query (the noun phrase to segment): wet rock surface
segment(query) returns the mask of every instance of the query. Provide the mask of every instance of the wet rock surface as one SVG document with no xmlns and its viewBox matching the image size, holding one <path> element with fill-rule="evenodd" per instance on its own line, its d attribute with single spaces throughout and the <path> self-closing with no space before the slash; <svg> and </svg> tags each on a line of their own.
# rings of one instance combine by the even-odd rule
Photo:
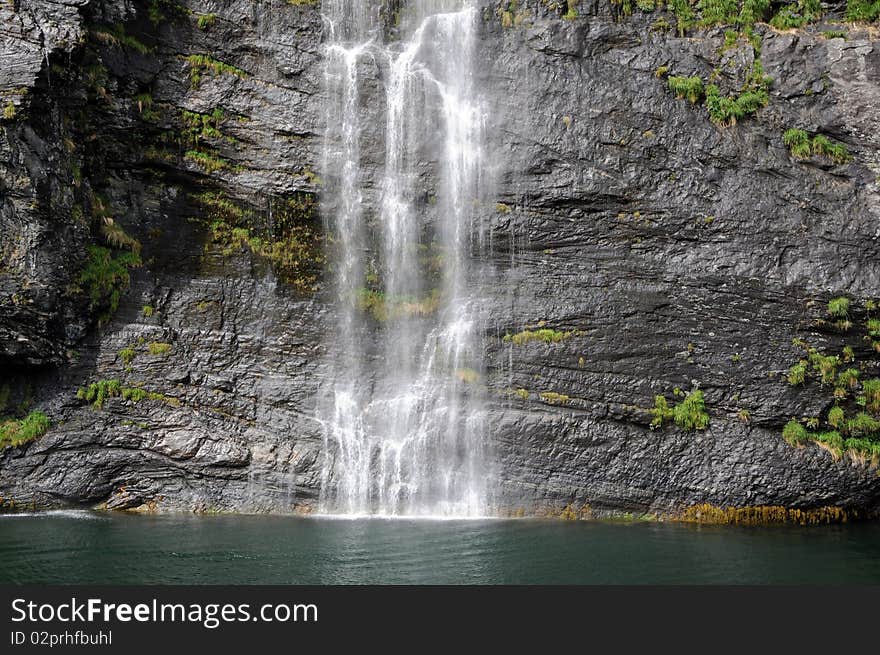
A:
<svg viewBox="0 0 880 655">
<path fill-rule="evenodd" d="M 729 128 L 714 126 L 703 108 L 675 98 L 655 71 L 707 77 L 726 59 L 721 85 L 736 89 L 752 58 L 751 47 L 722 52 L 723 29 L 683 37 L 652 31 L 650 15 L 617 20 L 607 5 L 581 5 L 579 18 L 569 22 L 539 3 L 524 3 L 530 19 L 507 28 L 486 2 L 479 44 L 497 202 L 484 209 L 493 244 L 480 283 L 490 318 L 485 338 L 495 496 L 491 502 L 502 513 L 540 514 L 588 505 L 595 512 L 672 512 L 694 504 L 880 509 L 880 479 L 870 466 L 811 445 L 795 449 L 781 440 L 781 426 L 792 416 L 815 416 L 830 406 L 830 396 L 795 392 L 783 374 L 800 356 L 792 337 L 838 351 L 846 336 L 816 327 L 830 295 L 880 296 L 880 110 L 880 42 L 866 29 L 852 28 L 846 40 L 759 26 L 763 68 L 774 79 L 767 108 Z M 306 295 L 280 279 L 272 265 L 243 246 L 219 248 L 195 195 L 216 190 L 268 221 L 274 199 L 318 192 L 323 127 L 319 5 L 292 5 L 282 0 L 183 1 L 187 13 L 152 22 L 142 1 L 19 2 L 0 6 L 0 95 L 17 109 L 0 127 L 0 382 L 10 386 L 10 403 L 42 408 L 53 420 L 52 430 L 34 442 L 0 451 L 0 496 L 21 505 L 103 504 L 112 509 L 281 512 L 314 510 L 320 489 L 322 434 L 315 412 L 332 352 L 332 308 L 326 288 Z M 91 215 L 96 194 L 119 225 L 142 244 L 142 260 L 112 317 L 98 326 L 100 310 L 77 286 L 95 230 L 74 208 Z M 698 386 L 705 394 L 712 422 L 705 432 L 648 428 L 654 395 Z M 165 135 L 182 132 L 181 111 L 208 114 L 223 109 L 222 137 L 206 137 L 226 168 L 208 172 Z M 853 161 L 837 166 L 820 157 L 796 161 L 781 141 L 790 126 L 827 135 L 847 145 Z M 100 409 L 76 396 L 76 390 L 103 379 L 154 394 L 143 400 L 108 397 Z M 363 135 L 368 206 L 383 156 L 381 124 Z M 573 333 L 557 343 L 514 344 L 501 337 L 540 325 Z M 192 77 L 191 55 L 204 55 L 242 71 Z M 159 117 L 144 118 L 145 93 Z M 378 88 L 363 110 L 374 115 Z M 868 345 L 857 345 L 857 358 L 868 359 Z M 142 53 L 123 34 L 146 46 Z"/>
</svg>

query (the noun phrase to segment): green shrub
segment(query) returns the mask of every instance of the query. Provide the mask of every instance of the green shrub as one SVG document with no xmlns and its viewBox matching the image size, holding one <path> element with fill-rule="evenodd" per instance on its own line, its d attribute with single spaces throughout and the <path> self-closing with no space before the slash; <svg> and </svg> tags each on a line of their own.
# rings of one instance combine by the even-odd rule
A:
<svg viewBox="0 0 880 655">
<path fill-rule="evenodd" d="M 859 412 L 854 418 L 849 420 L 846 425 L 846 432 L 850 435 L 855 437 L 876 435 L 880 430 L 880 421 L 864 412 Z"/>
<path fill-rule="evenodd" d="M 686 30 L 692 27 L 696 22 L 696 15 L 693 8 L 688 0 L 670 0 L 669 7 L 677 17 L 677 29 L 679 36 L 684 36 Z"/>
<path fill-rule="evenodd" d="M 854 389 L 858 386 L 859 376 L 859 371 L 853 368 L 849 368 L 841 372 L 838 376 L 835 386 L 838 388 L 843 389 L 848 391 Z"/>
<path fill-rule="evenodd" d="M 32 411 L 23 419 L 6 418 L 0 419 L 0 448 L 8 446 L 17 446 L 37 438 L 46 433 L 52 424 L 50 420 L 42 411 Z"/>
<path fill-rule="evenodd" d="M 838 356 L 826 356 L 816 351 L 812 351 L 808 355 L 812 369 L 820 378 L 822 385 L 831 385 L 835 382 L 839 360 Z"/>
<path fill-rule="evenodd" d="M 781 8 L 777 14 L 771 19 L 770 24 L 777 29 L 788 29 L 799 28 L 820 18 L 822 14 L 822 10 L 820 0 L 798 0 L 797 3 L 787 5 Z"/>
<path fill-rule="evenodd" d="M 803 130 L 793 128 L 785 131 L 783 135 L 783 143 L 788 146 L 791 153 L 795 158 L 802 159 L 809 158 L 812 152 L 810 138 L 807 132 Z"/>
<path fill-rule="evenodd" d="M 813 138 L 812 145 L 812 150 L 813 154 L 830 158 L 834 163 L 841 164 L 851 161 L 851 157 L 845 145 L 838 143 L 833 143 L 826 137 L 822 135 L 818 135 Z"/>
<path fill-rule="evenodd" d="M 689 77 L 675 76 L 670 76 L 667 81 L 668 87 L 675 93 L 677 98 L 682 99 L 686 99 L 694 105 L 701 101 L 704 95 L 704 86 L 700 77 L 696 76 Z"/>
<path fill-rule="evenodd" d="M 149 393 L 138 387 L 127 387 L 122 389 L 122 398 L 136 403 L 149 397 Z"/>
<path fill-rule="evenodd" d="M 843 450 L 865 455 L 874 458 L 880 457 L 880 442 L 875 440 L 860 438 L 848 438 L 843 443 Z"/>
<path fill-rule="evenodd" d="M 706 105 L 710 118 L 714 123 L 725 126 L 729 126 L 733 125 L 744 116 L 734 97 L 722 96 L 717 85 L 709 85 L 706 89 Z"/>
<path fill-rule="evenodd" d="M 880 0 L 848 0 L 846 16 L 847 20 L 853 22 L 870 22 L 880 20 Z"/>
<path fill-rule="evenodd" d="M 831 142 L 828 138 L 822 135 L 817 135 L 811 139 L 806 131 L 794 128 L 784 131 L 783 143 L 788 146 L 792 156 L 798 159 L 808 159 L 811 155 L 824 156 L 838 164 L 844 164 L 852 159 L 845 145 Z"/>
<path fill-rule="evenodd" d="M 87 387 L 78 389 L 76 395 L 78 399 L 91 403 L 94 407 L 98 409 L 102 408 L 107 398 L 121 396 L 122 386 L 118 380 L 113 379 L 111 380 L 101 380 L 91 384 Z"/>
<path fill-rule="evenodd" d="M 793 386 L 803 384 L 805 380 L 807 369 L 807 363 L 805 360 L 801 360 L 798 364 L 793 365 L 790 369 L 787 378 L 788 382 Z"/>
<path fill-rule="evenodd" d="M 206 192 L 193 197 L 202 204 L 205 217 L 209 223 L 212 242 L 221 248 L 223 254 L 230 255 L 245 248 L 269 261 L 279 279 L 292 285 L 300 292 L 309 293 L 317 291 L 318 269 L 326 261 L 322 246 L 322 238 L 314 228 L 317 202 L 313 195 L 303 193 L 284 198 L 274 199 L 271 204 L 272 231 L 261 238 L 252 226 L 260 216 L 254 211 L 241 207 L 220 193 Z M 439 297 L 432 296 L 420 300 L 422 310 L 439 308 Z M 360 292 L 354 301 L 359 304 L 363 299 Z"/>
<path fill-rule="evenodd" d="M 539 394 L 540 398 L 546 403 L 554 405 L 566 405 L 570 399 L 570 397 L 566 395 L 551 391 L 546 391 Z"/>
<path fill-rule="evenodd" d="M 842 428 L 845 424 L 845 412 L 840 406 L 834 406 L 829 410 L 827 420 L 829 425 L 835 428 Z"/>
<path fill-rule="evenodd" d="M 706 410 L 703 392 L 699 390 L 694 390 L 686 396 L 684 400 L 673 409 L 673 418 L 675 423 L 681 428 L 687 430 L 702 430 L 706 429 L 709 423 L 709 416 Z"/>
<path fill-rule="evenodd" d="M 876 378 L 866 380 L 862 382 L 862 392 L 865 398 L 865 407 L 868 411 L 876 414 L 880 414 L 880 379 Z"/>
<path fill-rule="evenodd" d="M 751 26 L 755 23 L 763 20 L 770 5 L 770 0 L 744 0 L 739 16 L 738 23 L 745 26 Z"/>
<path fill-rule="evenodd" d="M 710 26 L 718 24 L 733 24 L 738 21 L 739 11 L 739 5 L 738 0 L 698 0 L 697 7 L 701 15 L 701 25 L 706 26 Z"/>
<path fill-rule="evenodd" d="M 786 442 L 793 446 L 799 445 L 805 442 L 809 439 L 809 434 L 805 427 L 801 423 L 796 420 L 792 419 L 784 426 L 782 435 Z"/>
</svg>

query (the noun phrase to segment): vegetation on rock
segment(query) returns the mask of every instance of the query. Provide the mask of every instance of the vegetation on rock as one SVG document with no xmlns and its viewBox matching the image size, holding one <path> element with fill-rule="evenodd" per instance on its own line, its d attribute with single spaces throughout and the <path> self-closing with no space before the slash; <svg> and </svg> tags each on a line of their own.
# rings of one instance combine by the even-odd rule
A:
<svg viewBox="0 0 880 655">
<path fill-rule="evenodd" d="M 869 377 L 870 373 L 879 374 L 877 355 L 880 351 L 873 328 L 880 327 L 880 321 L 871 315 L 877 311 L 876 304 L 870 301 L 863 304 L 867 315 L 865 334 L 858 340 L 871 346 L 866 359 L 857 363 L 855 349 L 847 344 L 839 354 L 826 354 L 796 338 L 793 344 L 802 349 L 805 356 L 789 370 L 787 380 L 790 385 L 830 396 L 828 400 L 833 404 L 827 412 L 823 421 L 821 417 L 792 418 L 783 428 L 783 437 L 790 445 L 797 446 L 814 441 L 839 458 L 845 454 L 876 466 L 880 463 L 880 377 Z M 836 296 L 827 303 L 827 315 L 833 322 L 820 321 L 820 326 L 830 326 L 846 336 L 852 325 L 849 318 L 853 311 L 850 299 Z"/>
<path fill-rule="evenodd" d="M 47 432 L 51 425 L 51 420 L 41 411 L 32 411 L 23 418 L 19 419 L 11 417 L 0 418 L 0 448 L 19 445 L 40 437 Z"/>
<path fill-rule="evenodd" d="M 273 200 L 270 223 L 267 216 L 234 202 L 220 192 L 208 191 L 194 196 L 201 206 L 210 231 L 211 243 L 227 256 L 244 247 L 269 262 L 280 279 L 303 293 L 311 293 L 317 289 L 318 274 L 325 261 L 322 245 L 322 240 L 315 227 L 316 202 L 313 196 L 306 194 L 295 194 L 284 199 Z"/>
<path fill-rule="evenodd" d="M 665 396 L 659 395 L 655 397 L 655 405 L 650 411 L 653 417 L 650 425 L 651 429 L 658 429 L 671 420 L 680 428 L 687 431 L 702 430 L 707 429 L 710 419 L 706 406 L 703 392 L 697 389 L 692 391 L 678 404 L 670 407 Z"/>
</svg>

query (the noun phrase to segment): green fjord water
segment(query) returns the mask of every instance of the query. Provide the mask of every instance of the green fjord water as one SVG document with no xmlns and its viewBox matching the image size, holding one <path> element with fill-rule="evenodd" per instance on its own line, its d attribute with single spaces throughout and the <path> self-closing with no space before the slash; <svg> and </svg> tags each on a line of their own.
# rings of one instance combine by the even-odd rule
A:
<svg viewBox="0 0 880 655">
<path fill-rule="evenodd" d="M 803 528 L 782 526 L 772 527 L 697 526 L 666 523 L 567 522 L 544 520 L 408 520 L 305 518 L 253 516 L 138 516 L 83 512 L 0 516 L 0 583 L 221 584 L 674 584 L 880 583 L 880 523 Z"/>
</svg>

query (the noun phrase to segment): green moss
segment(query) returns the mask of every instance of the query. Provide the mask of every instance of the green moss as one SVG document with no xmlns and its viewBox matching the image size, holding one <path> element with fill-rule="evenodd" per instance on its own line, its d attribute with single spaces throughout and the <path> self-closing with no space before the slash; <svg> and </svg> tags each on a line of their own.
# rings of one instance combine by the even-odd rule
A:
<svg viewBox="0 0 880 655">
<path fill-rule="evenodd" d="M 215 23 L 217 18 L 216 14 L 212 13 L 204 14 L 198 16 L 197 21 L 197 25 L 200 30 L 206 31 L 213 27 Z"/>
<path fill-rule="evenodd" d="M 107 45 L 133 50 L 141 54 L 146 55 L 151 53 L 152 49 L 133 36 L 126 34 L 123 24 L 117 24 L 110 28 L 103 28 L 95 30 L 92 34 L 99 41 Z"/>
<path fill-rule="evenodd" d="M 566 395 L 551 391 L 546 391 L 539 394 L 541 399 L 548 404 L 557 405 L 564 405 L 568 403 L 570 399 L 570 397 Z"/>
<path fill-rule="evenodd" d="M 51 426 L 51 420 L 41 411 L 32 411 L 22 419 L 17 419 L 9 417 L 0 418 L 0 448 L 11 446 L 17 446 L 37 438 L 46 433 Z"/>
<path fill-rule="evenodd" d="M 846 17 L 848 21 L 855 22 L 870 22 L 880 20 L 880 0 L 848 0 L 847 5 Z"/>
<path fill-rule="evenodd" d="M 167 356 L 170 352 L 172 348 L 171 344 L 162 342 L 150 342 L 147 346 L 148 351 L 150 355 L 157 356 Z"/>
<path fill-rule="evenodd" d="M 241 69 L 203 54 L 194 54 L 186 57 L 186 60 L 190 67 L 190 82 L 192 87 L 198 87 L 201 82 L 203 75 L 207 73 L 215 77 L 225 75 L 229 75 L 244 79 L 248 77 L 247 73 Z"/>
<path fill-rule="evenodd" d="M 366 288 L 362 288 L 357 291 L 356 298 L 356 305 L 359 310 L 371 315 L 376 321 L 383 322 L 408 317 L 421 317 L 433 315 L 440 308 L 441 294 L 439 290 L 434 290 L 427 296 L 423 298 L 388 296 L 380 291 Z"/>
<path fill-rule="evenodd" d="M 538 341 L 548 344 L 560 342 L 578 334 L 578 331 L 562 331 L 545 328 L 533 330 L 527 330 L 514 334 L 506 334 L 503 338 L 503 343 L 513 343 L 514 345 L 521 346 L 534 341 Z"/>
<path fill-rule="evenodd" d="M 146 391 L 140 387 L 124 387 L 117 379 L 110 380 L 101 380 L 82 388 L 78 389 L 76 395 L 78 399 L 88 402 L 96 409 L 102 409 L 107 398 L 119 397 L 135 403 L 145 400 L 150 400 L 164 402 L 176 407 L 180 404 L 178 400 L 159 393 Z"/>
<path fill-rule="evenodd" d="M 254 223 L 266 224 L 264 220 L 255 212 L 239 205 L 218 192 L 206 192 L 193 197 L 201 204 L 204 216 L 208 222 L 212 244 L 218 246 L 223 254 L 230 255 L 242 248 L 247 248 L 256 255 L 269 262 L 280 279 L 303 293 L 310 293 L 317 290 L 319 268 L 325 263 L 321 237 L 314 228 L 317 202 L 311 194 L 298 194 L 273 200 L 271 212 L 271 230 L 260 232 L 253 227 Z"/>
<path fill-rule="evenodd" d="M 221 132 L 221 125 L 226 119 L 225 113 L 222 108 L 216 107 L 209 113 L 202 113 L 180 110 L 180 120 L 184 128 L 181 135 L 188 146 L 196 148 L 205 140 L 213 140 L 225 139 L 231 142 L 235 141 Z"/>
<path fill-rule="evenodd" d="M 144 305 L 142 309 L 142 314 L 145 318 L 149 318 L 153 316 L 155 310 L 154 309 L 151 305 Z"/>
<path fill-rule="evenodd" d="M 16 114 L 16 108 L 13 102 L 9 101 L 4 107 L 3 112 L 3 118 L 6 120 L 11 120 L 15 118 Z"/>
<path fill-rule="evenodd" d="M 846 391 L 850 391 L 856 388 L 859 383 L 859 371 L 853 368 L 849 368 L 841 372 L 840 373 L 835 384 L 836 389 L 840 389 Z"/>
<path fill-rule="evenodd" d="M 196 164 L 200 167 L 207 173 L 211 173 L 228 170 L 235 170 L 235 167 L 226 159 L 220 156 L 214 151 L 207 152 L 202 150 L 189 150 L 184 153 L 184 158 Z"/>
<path fill-rule="evenodd" d="M 136 356 L 136 350 L 131 347 L 126 347 L 119 351 L 119 356 L 122 361 L 124 365 L 128 366 L 133 360 Z"/>
</svg>

